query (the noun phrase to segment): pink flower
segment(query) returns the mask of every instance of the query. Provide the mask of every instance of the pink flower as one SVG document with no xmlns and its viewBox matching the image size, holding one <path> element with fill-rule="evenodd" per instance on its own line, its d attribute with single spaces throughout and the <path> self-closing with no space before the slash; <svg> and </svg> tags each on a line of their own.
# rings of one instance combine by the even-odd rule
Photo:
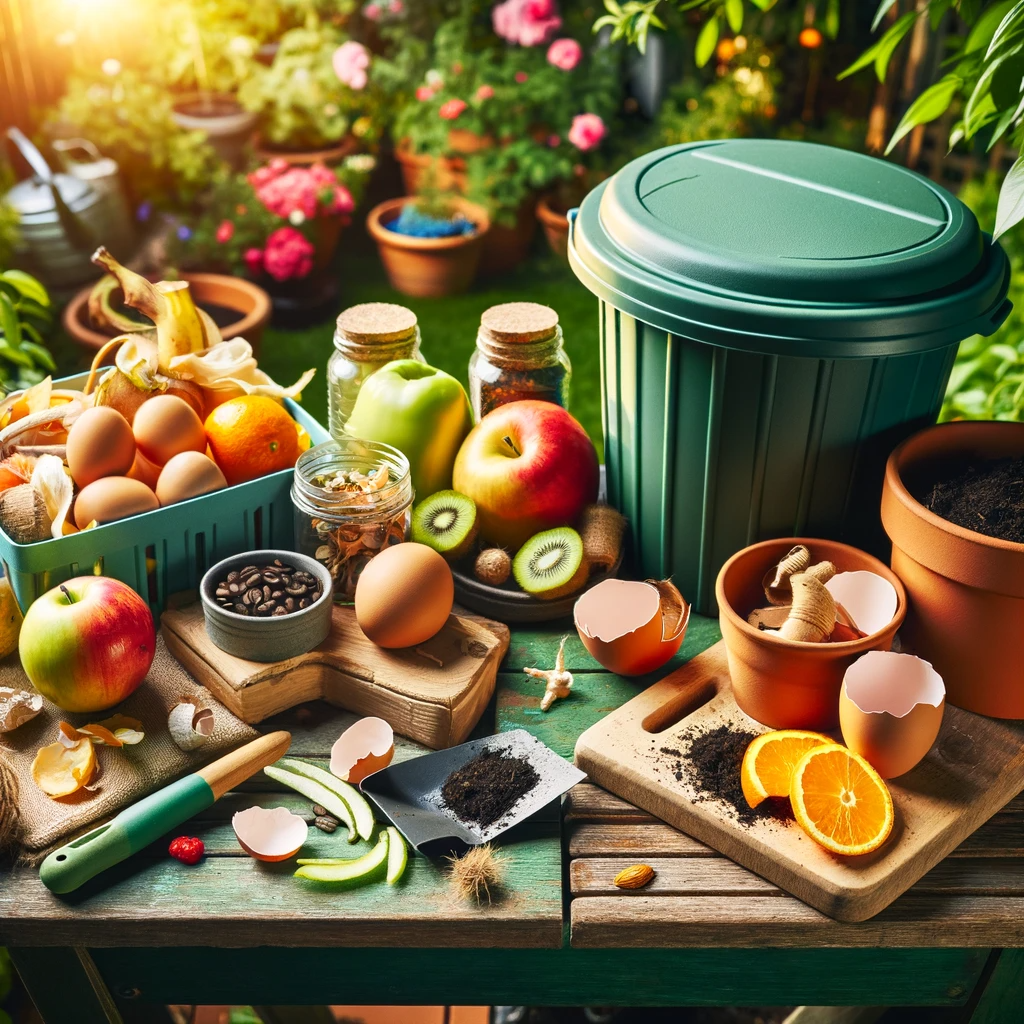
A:
<svg viewBox="0 0 1024 1024">
<path fill-rule="evenodd" d="M 583 113 L 575 116 L 568 134 L 569 141 L 580 150 L 585 152 L 597 146 L 606 134 L 606 128 L 603 121 L 598 115 L 590 113 Z"/>
<path fill-rule="evenodd" d="M 582 57 L 582 46 L 573 38 L 561 38 L 552 42 L 547 52 L 547 62 L 565 72 L 572 71 L 578 64 Z"/>
<path fill-rule="evenodd" d="M 557 134 L 550 134 L 547 139 L 547 145 L 551 148 L 557 148 L 561 143 L 561 137 Z"/>
<path fill-rule="evenodd" d="M 492 7 L 492 25 L 496 34 L 508 42 L 528 47 L 543 44 L 561 27 L 562 21 L 557 13 L 554 0 L 507 0 Z"/>
<path fill-rule="evenodd" d="M 352 194 L 344 185 L 334 185 L 331 212 L 339 214 L 349 214 L 355 209 L 355 203 Z"/>
<path fill-rule="evenodd" d="M 404 3 L 400 0 L 390 0 L 388 7 L 389 10 L 392 14 L 399 15 L 404 12 Z"/>
<path fill-rule="evenodd" d="M 252 247 L 246 250 L 244 254 L 244 261 L 249 272 L 254 276 L 258 276 L 263 273 L 264 267 L 264 251 L 258 248 Z"/>
<path fill-rule="evenodd" d="M 463 69 L 463 66 L 461 62 L 455 61 L 452 66 L 452 71 L 454 75 L 458 75 L 462 73 Z"/>
<path fill-rule="evenodd" d="M 367 84 L 367 69 L 370 63 L 370 53 L 360 42 L 349 40 L 336 49 L 332 58 L 332 65 L 336 75 L 341 82 L 353 90 L 362 90 Z"/>
<path fill-rule="evenodd" d="M 267 273 L 277 281 L 282 281 L 304 277 L 309 274 L 313 267 L 314 246 L 299 232 L 291 227 L 280 227 L 268 237 L 263 255 L 263 264 Z"/>
<path fill-rule="evenodd" d="M 378 21 L 381 15 L 381 9 L 376 3 L 369 3 L 363 9 L 363 15 L 369 20 L 374 22 Z"/>
<path fill-rule="evenodd" d="M 322 164 L 315 164 L 308 168 L 290 167 L 285 163 L 286 170 L 282 173 L 268 178 L 263 167 L 248 176 L 259 200 L 269 212 L 285 220 L 294 216 L 303 219 L 315 218 L 320 211 L 321 197 L 326 193 L 326 202 L 332 205 L 334 201 L 334 189 L 338 184 L 335 174 Z"/>
<path fill-rule="evenodd" d="M 223 244 L 228 242 L 233 236 L 235 227 L 232 221 L 228 220 L 223 220 L 218 227 L 215 235 L 217 242 Z"/>
<path fill-rule="evenodd" d="M 485 84 L 478 87 L 475 94 L 475 98 L 479 101 L 484 101 L 493 97 L 494 93 L 493 87 L 487 84 Z"/>
<path fill-rule="evenodd" d="M 430 101 L 435 96 L 435 91 L 427 85 L 422 85 L 417 88 L 415 94 L 418 101 L 425 102 Z"/>
<path fill-rule="evenodd" d="M 440 117 L 447 120 L 454 120 L 458 118 L 462 112 L 466 109 L 467 105 L 462 99 L 454 98 L 443 103 L 439 110 Z"/>
<path fill-rule="evenodd" d="M 517 71 L 514 76 L 516 82 L 520 84 L 524 84 L 528 80 L 529 76 L 525 71 Z"/>
</svg>

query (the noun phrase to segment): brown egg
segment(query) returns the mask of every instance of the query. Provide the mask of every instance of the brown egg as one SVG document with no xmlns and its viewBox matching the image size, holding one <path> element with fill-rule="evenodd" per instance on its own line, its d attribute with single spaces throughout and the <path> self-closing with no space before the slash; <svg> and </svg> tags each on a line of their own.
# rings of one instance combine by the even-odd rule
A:
<svg viewBox="0 0 1024 1024">
<path fill-rule="evenodd" d="M 227 485 L 224 475 L 214 462 L 204 454 L 193 451 L 185 451 L 174 456 L 169 460 L 160 473 L 156 488 L 156 494 L 162 506 L 182 501 L 220 489 Z"/>
<path fill-rule="evenodd" d="M 401 648 L 415 646 L 433 637 L 444 625 L 451 611 L 454 598 L 453 577 L 448 564 L 440 554 L 425 545 L 408 542 L 387 548 L 372 558 L 359 577 L 354 598 L 357 621 L 365 635 L 380 647 Z"/>
<path fill-rule="evenodd" d="M 103 477 L 124 475 L 129 471 L 135 457 L 136 445 L 129 422 L 120 412 L 108 407 L 94 407 L 83 411 L 68 431 L 66 460 L 73 479 L 79 487 L 84 487 Z"/>
<path fill-rule="evenodd" d="M 159 502 L 153 491 L 142 482 L 125 476 L 113 476 L 96 480 L 81 490 L 74 504 L 74 518 L 79 529 L 83 529 L 94 521 L 101 524 L 159 508 Z"/>
<path fill-rule="evenodd" d="M 205 452 L 207 442 L 202 422 L 192 407 L 184 400 L 172 395 L 160 395 L 145 402 L 136 413 L 133 425 L 135 441 L 139 449 L 148 460 L 162 467 L 174 456 L 184 451 Z"/>
<path fill-rule="evenodd" d="M 846 671 L 840 693 L 839 714 L 843 737 L 848 747 L 865 758 L 884 778 L 893 778 L 908 772 L 924 758 L 937 738 L 943 717 L 945 692 L 943 680 L 929 662 L 911 655 L 887 651 L 870 651 L 856 660 Z"/>
</svg>

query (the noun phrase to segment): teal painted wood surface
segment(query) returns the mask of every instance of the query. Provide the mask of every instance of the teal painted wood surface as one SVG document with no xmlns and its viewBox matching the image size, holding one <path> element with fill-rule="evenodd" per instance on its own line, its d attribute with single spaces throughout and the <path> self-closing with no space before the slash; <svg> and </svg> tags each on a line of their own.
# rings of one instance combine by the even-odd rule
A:
<svg viewBox="0 0 1024 1024">
<path fill-rule="evenodd" d="M 990 970 L 983 979 L 983 984 L 976 994 L 969 1019 L 970 1024 L 1009 1024 L 1024 1018 L 1024 949 L 1004 949 L 994 955 L 994 963 L 990 964 Z"/>
</svg>

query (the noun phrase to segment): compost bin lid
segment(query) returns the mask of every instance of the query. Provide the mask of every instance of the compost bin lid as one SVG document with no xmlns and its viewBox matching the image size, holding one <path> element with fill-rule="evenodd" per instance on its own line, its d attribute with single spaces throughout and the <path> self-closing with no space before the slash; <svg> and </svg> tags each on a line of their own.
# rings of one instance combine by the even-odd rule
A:
<svg viewBox="0 0 1024 1024">
<path fill-rule="evenodd" d="M 574 270 L 590 289 L 624 312 L 671 332 L 733 347 L 814 357 L 888 355 L 949 345 L 973 333 L 989 334 L 1005 319 L 1009 264 L 1001 248 L 982 233 L 972 212 L 948 191 L 906 168 L 872 157 L 819 145 L 779 140 L 726 140 L 665 148 L 634 160 L 587 197 L 570 231 L 570 257 Z"/>
</svg>

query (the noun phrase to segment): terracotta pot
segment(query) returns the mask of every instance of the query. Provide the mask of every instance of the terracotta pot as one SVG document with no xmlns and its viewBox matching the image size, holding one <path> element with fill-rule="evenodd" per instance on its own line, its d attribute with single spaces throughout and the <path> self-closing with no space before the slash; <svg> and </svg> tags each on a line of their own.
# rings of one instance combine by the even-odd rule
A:
<svg viewBox="0 0 1024 1024">
<path fill-rule="evenodd" d="M 307 167 L 320 163 L 330 166 L 337 166 L 347 157 L 356 153 L 359 148 L 358 140 L 354 136 L 348 135 L 341 139 L 337 144 L 319 149 L 306 151 L 275 148 L 271 143 L 265 141 L 257 131 L 252 138 L 253 153 L 263 164 L 275 159 L 282 159 L 292 166 Z"/>
<path fill-rule="evenodd" d="M 561 259 L 567 261 L 569 257 L 567 253 L 569 224 L 567 215 L 552 204 L 554 200 L 549 196 L 542 196 L 537 202 L 536 213 L 552 252 Z"/>
<path fill-rule="evenodd" d="M 907 598 L 902 584 L 894 572 L 870 555 L 847 545 L 823 539 L 786 538 L 766 541 L 744 548 L 724 564 L 715 583 L 721 630 L 726 644 L 730 674 L 736 702 L 748 716 L 770 727 L 822 730 L 835 729 L 839 720 L 839 697 L 845 670 L 864 653 L 871 650 L 888 650 L 906 614 Z M 868 570 L 886 578 L 897 589 L 898 603 L 895 618 L 883 630 L 854 641 L 812 644 L 789 640 L 754 628 L 745 619 L 750 612 L 767 604 L 762 587 L 763 575 L 797 544 L 807 545 L 815 561 L 831 560 L 839 571 Z"/>
<path fill-rule="evenodd" d="M 999 718 L 1024 719 L 1024 672 L 1021 667 L 1024 630 L 1024 544 L 999 540 L 958 527 L 929 511 L 919 501 L 939 476 L 949 476 L 973 461 L 1024 456 L 1024 424 L 1005 422 L 959 422 L 935 426 L 918 433 L 896 448 L 887 462 L 881 509 L 882 524 L 893 543 L 891 566 L 905 584 L 910 606 L 902 637 L 910 649 L 932 663 L 946 684 L 948 702 L 977 713 Z"/>
<path fill-rule="evenodd" d="M 442 190 L 450 190 L 463 193 L 467 190 L 468 180 L 465 160 L 459 157 L 437 157 L 425 154 L 417 154 L 413 152 L 407 140 L 401 140 L 395 148 L 395 157 L 400 166 L 406 193 L 411 196 L 418 192 L 423 177 L 432 166 L 436 168 L 435 185 Z"/>
<path fill-rule="evenodd" d="M 245 145 L 256 123 L 257 115 L 244 109 L 231 95 L 194 93 L 182 97 L 173 105 L 172 118 L 181 129 L 202 131 L 220 158 L 236 169 L 241 165 Z"/>
<path fill-rule="evenodd" d="M 530 197 L 517 209 L 515 221 L 511 226 L 493 222 L 484 242 L 480 265 L 481 276 L 488 276 L 506 273 L 519 265 L 528 257 L 537 226 L 536 203 L 534 198 Z"/>
<path fill-rule="evenodd" d="M 434 239 L 405 236 L 388 230 L 385 225 L 396 219 L 402 208 L 411 199 L 404 197 L 386 201 L 373 208 L 367 216 L 367 229 L 377 244 L 379 253 L 392 286 L 403 294 L 416 297 L 443 296 L 464 292 L 473 281 L 480 261 L 483 241 L 490 227 L 490 221 L 484 209 L 463 199 L 454 200 L 454 206 L 479 227 L 472 235 Z"/>
<path fill-rule="evenodd" d="M 180 276 L 189 283 L 194 300 L 200 305 L 206 303 L 238 310 L 239 319 L 220 330 L 225 340 L 242 336 L 252 346 L 254 353 L 258 353 L 264 328 L 269 320 L 271 309 L 270 297 L 260 286 L 241 278 L 211 273 L 185 273 Z M 63 327 L 74 340 L 87 347 L 97 349 L 110 340 L 110 335 L 94 329 L 88 317 L 88 297 L 94 286 L 90 285 L 75 294 L 64 310 L 62 317 Z"/>
</svg>

